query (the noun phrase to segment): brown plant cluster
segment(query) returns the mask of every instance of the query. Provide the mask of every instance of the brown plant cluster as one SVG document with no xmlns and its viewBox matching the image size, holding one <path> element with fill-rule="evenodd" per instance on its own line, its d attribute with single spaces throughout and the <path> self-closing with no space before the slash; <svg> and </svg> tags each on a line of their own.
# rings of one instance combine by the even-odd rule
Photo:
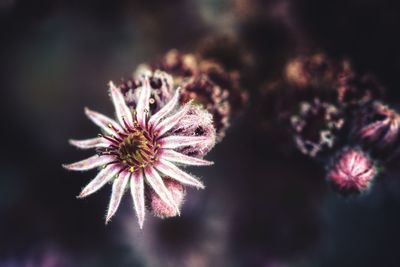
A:
<svg viewBox="0 0 400 267">
<path fill-rule="evenodd" d="M 160 70 L 169 73 L 173 78 L 175 87 L 181 87 L 181 96 L 180 101 L 183 103 L 191 99 L 202 106 L 213 115 L 213 119 L 217 134 L 218 142 L 223 139 L 230 124 L 231 116 L 239 114 L 244 108 L 247 102 L 247 95 L 241 84 L 239 71 L 227 71 L 221 64 L 214 60 L 206 59 L 197 54 L 182 53 L 176 50 L 171 50 L 157 61 L 153 63 L 141 65 L 136 72 L 137 73 L 145 69 L 152 71 Z M 134 78 L 123 82 L 120 86 L 123 92 L 134 91 L 139 85 L 138 79 Z M 162 79 L 155 74 L 151 86 L 156 89 L 161 89 Z M 161 97 L 168 93 L 168 89 L 161 91 Z"/>
<path fill-rule="evenodd" d="M 345 189 L 354 193 L 360 193 L 366 191 L 377 174 L 377 169 L 364 171 L 374 176 L 361 179 L 357 181 L 369 181 L 359 185 L 354 182 L 355 176 L 348 172 L 338 171 L 336 163 L 342 166 L 353 166 L 351 162 L 355 158 L 362 158 L 365 166 L 375 166 L 384 164 L 396 155 L 400 138 L 399 133 L 400 115 L 385 102 L 385 90 L 375 77 L 369 74 L 358 74 L 353 68 L 348 60 L 334 60 L 322 53 L 318 53 L 305 56 L 298 56 L 288 61 L 284 68 L 281 78 L 274 82 L 267 83 L 260 92 L 268 99 L 268 103 L 272 104 L 280 125 L 286 125 L 288 135 L 292 136 L 294 145 L 302 154 L 326 163 L 328 180 L 332 183 L 338 182 L 332 186 L 343 194 Z M 361 155 L 356 157 L 348 156 L 349 151 L 354 151 L 352 155 Z M 267 117 L 268 122 L 274 119 Z"/>
</svg>

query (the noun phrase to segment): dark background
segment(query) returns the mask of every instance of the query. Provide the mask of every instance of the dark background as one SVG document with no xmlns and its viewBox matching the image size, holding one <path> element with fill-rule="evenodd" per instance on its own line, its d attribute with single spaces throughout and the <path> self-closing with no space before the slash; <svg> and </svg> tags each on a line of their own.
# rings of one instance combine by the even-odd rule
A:
<svg viewBox="0 0 400 267">
<path fill-rule="evenodd" d="M 307 1 L 229 1 L 225 0 L 133 1 L 0 0 L 0 100 L 1 145 L 0 162 L 0 267 L 61 266 L 250 266 L 276 267 L 337 266 L 400 266 L 400 169 L 396 161 L 388 165 L 369 193 L 358 198 L 344 198 L 331 191 L 324 181 L 324 169 L 292 148 L 291 139 L 262 130 L 259 114 L 254 114 L 258 99 L 257 86 L 271 78 L 279 76 L 286 61 L 299 53 L 323 51 L 334 59 L 349 58 L 359 72 L 372 72 L 387 89 L 389 102 L 396 107 L 400 102 L 400 58 L 399 47 L 400 11 L 395 1 L 364 0 L 334 1 L 311 0 Z M 204 38 L 220 34 L 232 34 L 253 54 L 254 64 L 247 86 L 250 96 L 249 106 L 242 116 L 234 120 L 223 142 L 217 145 L 207 158 L 216 162 L 214 166 L 194 169 L 194 173 L 202 176 L 207 188 L 202 191 L 190 189 L 180 218 L 161 220 L 147 213 L 144 230 L 139 232 L 130 197 L 126 196 L 113 222 L 105 227 L 104 218 L 110 191 L 109 186 L 87 199 L 79 200 L 74 198 L 95 173 L 74 173 L 63 170 L 60 164 L 76 161 L 91 154 L 71 148 L 66 141 L 70 138 L 83 138 L 95 136 L 98 130 L 83 115 L 85 105 L 108 115 L 113 112 L 107 93 L 107 81 L 128 77 L 139 63 L 155 59 L 173 47 L 190 52 Z"/>
</svg>

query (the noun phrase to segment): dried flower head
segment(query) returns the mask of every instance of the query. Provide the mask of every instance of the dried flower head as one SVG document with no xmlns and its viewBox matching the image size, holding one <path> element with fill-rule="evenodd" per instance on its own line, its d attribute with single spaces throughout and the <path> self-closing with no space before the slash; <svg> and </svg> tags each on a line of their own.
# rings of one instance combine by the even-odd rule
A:
<svg viewBox="0 0 400 267">
<path fill-rule="evenodd" d="M 400 116 L 397 112 L 380 102 L 376 101 L 370 105 L 366 106 L 357 113 L 352 133 L 352 137 L 366 148 L 381 155 L 387 155 L 396 149 L 399 140 Z"/>
<path fill-rule="evenodd" d="M 198 76 L 205 76 L 210 79 L 210 81 L 214 83 L 221 88 L 221 90 L 227 91 L 227 100 L 232 106 L 234 112 L 239 112 L 243 109 L 247 102 L 247 94 L 241 87 L 241 78 L 239 72 L 236 70 L 226 70 L 218 61 L 210 59 L 206 59 L 197 54 L 180 53 L 178 50 L 170 50 L 166 55 L 157 62 L 151 66 L 152 70 L 160 69 L 172 75 L 176 83 L 180 85 L 189 78 L 195 78 Z"/>
<path fill-rule="evenodd" d="M 294 133 L 294 137 L 297 148 L 304 154 L 315 157 L 320 153 L 330 149 L 334 146 L 339 130 L 343 127 L 344 121 L 343 117 L 339 110 L 332 104 L 320 101 L 319 99 L 315 99 L 314 102 L 302 102 L 300 105 L 300 110 L 298 115 L 293 115 L 291 118 L 291 123 Z"/>
<path fill-rule="evenodd" d="M 150 110 L 154 112 L 164 106 L 166 102 L 170 100 L 177 86 L 181 88 L 179 102 L 185 103 L 192 98 L 197 105 L 203 106 L 207 111 L 213 115 L 213 123 L 216 130 L 218 141 L 221 141 L 225 134 L 226 129 L 229 127 L 230 109 L 231 106 L 228 100 L 229 94 L 227 90 L 223 90 L 216 84 L 210 80 L 207 76 L 203 74 L 195 76 L 185 77 L 173 77 L 165 72 L 159 70 L 151 71 L 148 66 L 142 65 L 137 70 L 134 79 L 123 82 L 119 87 L 121 87 L 126 101 L 131 108 L 137 103 L 138 95 L 137 88 L 141 88 L 140 79 L 143 75 L 149 76 L 151 81 L 151 101 Z M 176 78 L 180 82 L 176 82 Z"/>
<path fill-rule="evenodd" d="M 141 64 L 138 68 L 135 74 L 135 78 L 123 82 L 118 86 L 123 94 L 126 102 L 128 106 L 131 110 L 134 110 L 138 102 L 140 95 L 140 89 L 142 86 L 142 81 L 143 77 L 148 77 L 150 87 L 151 87 L 149 104 L 151 113 L 154 113 L 158 111 L 170 101 L 173 96 L 175 91 L 174 82 L 172 76 L 162 71 L 157 70 L 153 72 L 149 70 L 147 66 Z"/>
<path fill-rule="evenodd" d="M 377 169 L 372 161 L 362 150 L 355 148 L 346 148 L 339 152 L 339 154 L 334 159 L 329 167 L 327 174 L 327 180 L 332 184 L 333 188 L 342 194 L 346 195 L 353 194 L 358 194 L 364 192 L 369 189 L 373 180 L 377 174 Z"/>
<path fill-rule="evenodd" d="M 205 107 L 214 117 L 214 122 L 217 133 L 218 141 L 222 140 L 229 125 L 231 113 L 236 114 L 240 113 L 244 108 L 248 100 L 248 95 L 241 87 L 241 78 L 239 72 L 234 70 L 228 71 L 220 64 L 213 60 L 205 59 L 198 55 L 181 53 L 176 50 L 171 50 L 162 58 L 150 67 L 153 70 L 160 69 L 172 75 L 177 86 L 182 86 L 182 99 L 192 98 Z"/>
<path fill-rule="evenodd" d="M 86 108 L 85 112 L 88 117 L 105 132 L 98 137 L 85 140 L 70 140 L 71 144 L 81 149 L 96 148 L 97 154 L 79 162 L 64 165 L 65 169 L 80 171 L 89 170 L 100 166 L 100 171 L 97 175 L 82 191 L 79 197 L 83 198 L 97 191 L 108 182 L 113 183 L 110 203 L 106 218 L 107 223 L 117 210 L 125 190 L 129 187 L 131 192 L 140 227 L 142 228 L 145 214 L 145 188 L 151 188 L 166 205 L 179 215 L 179 203 L 165 184 L 163 177 L 167 177 L 183 184 L 200 188 L 204 188 L 203 184 L 196 178 L 180 169 L 176 165 L 212 165 L 212 162 L 178 153 L 175 149 L 187 146 L 191 146 L 207 141 L 207 136 L 192 136 L 176 135 L 171 131 L 188 112 L 191 108 L 191 101 L 178 110 L 180 93 L 177 89 L 170 101 L 153 114 L 150 110 L 151 80 L 149 76 L 144 75 L 140 81 L 141 85 L 136 103 L 135 112 L 132 112 L 126 104 L 120 89 L 110 82 L 110 94 L 115 107 L 117 122 L 101 114 Z"/>
</svg>

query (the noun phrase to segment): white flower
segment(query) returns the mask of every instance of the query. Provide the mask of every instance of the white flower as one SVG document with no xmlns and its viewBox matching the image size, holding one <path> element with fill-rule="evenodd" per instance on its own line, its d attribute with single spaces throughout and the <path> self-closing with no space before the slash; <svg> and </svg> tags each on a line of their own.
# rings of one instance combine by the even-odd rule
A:
<svg viewBox="0 0 400 267">
<path fill-rule="evenodd" d="M 85 110 L 86 116 L 102 129 L 104 133 L 95 138 L 83 140 L 70 140 L 71 144 L 82 149 L 96 148 L 99 153 L 76 163 L 62 165 L 68 170 L 84 171 L 96 168 L 100 168 L 99 174 L 80 192 L 79 198 L 85 197 L 97 191 L 107 183 L 112 182 L 112 192 L 106 219 L 106 224 L 115 213 L 126 189 L 130 187 L 135 209 L 141 229 L 142 229 L 145 215 L 145 189 L 148 185 L 165 204 L 169 206 L 179 214 L 179 204 L 174 199 L 171 192 L 167 188 L 162 177 L 168 177 L 184 185 L 188 185 L 200 188 L 204 188 L 203 184 L 196 178 L 179 168 L 178 165 L 210 165 L 214 163 L 177 152 L 176 149 L 189 146 L 194 146 L 200 143 L 209 141 L 207 136 L 187 136 L 175 135 L 171 130 L 188 112 L 191 106 L 190 101 L 178 110 L 179 100 L 179 89 L 177 89 L 169 102 L 154 114 L 150 115 L 149 106 L 151 89 L 148 76 L 142 77 L 140 92 L 134 113 L 130 111 L 119 88 L 110 82 L 110 94 L 115 108 L 117 121 L 87 108 Z"/>
</svg>

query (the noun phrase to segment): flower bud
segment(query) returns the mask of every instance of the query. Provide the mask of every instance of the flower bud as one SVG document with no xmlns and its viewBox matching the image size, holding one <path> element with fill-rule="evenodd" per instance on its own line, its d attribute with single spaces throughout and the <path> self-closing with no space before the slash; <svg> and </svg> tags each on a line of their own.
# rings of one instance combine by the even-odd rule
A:
<svg viewBox="0 0 400 267">
<path fill-rule="evenodd" d="M 230 125 L 229 121 L 230 117 L 230 105 L 228 99 L 229 94 L 227 90 L 222 90 L 219 86 L 213 83 L 207 76 L 204 75 L 191 79 L 185 83 L 182 88 L 181 99 L 182 102 L 186 102 L 190 100 L 190 99 L 194 99 L 196 104 L 202 105 L 213 117 L 213 121 L 217 135 L 217 140 L 221 141 L 225 135 L 227 129 Z"/>
<path fill-rule="evenodd" d="M 154 214 L 154 215 L 158 217 L 163 218 L 173 217 L 178 215 L 176 209 L 170 206 L 161 199 L 157 193 L 150 188 L 148 194 L 150 209 Z M 171 193 L 173 199 L 179 209 L 183 202 L 186 192 L 185 187 L 180 183 L 167 177 L 163 178 L 164 183 L 167 188 Z"/>
<path fill-rule="evenodd" d="M 356 148 L 346 148 L 342 150 L 332 162 L 328 170 L 327 177 L 328 182 L 332 185 L 335 190 L 344 195 L 357 194 L 367 191 L 369 189 L 374 178 L 377 174 L 377 170 L 372 160 L 362 151 Z"/>
<path fill-rule="evenodd" d="M 177 149 L 180 152 L 187 155 L 197 157 L 203 157 L 212 149 L 216 142 L 216 133 L 215 129 L 213 125 L 213 118 L 211 114 L 205 109 L 198 105 L 193 105 L 190 109 L 187 115 L 184 116 L 179 122 L 176 127 L 172 130 L 175 135 L 196 136 L 200 136 L 207 137 L 206 141 L 193 145 L 184 147 Z"/>
<path fill-rule="evenodd" d="M 388 156 L 396 149 L 399 139 L 400 115 L 394 110 L 380 102 L 376 101 L 370 105 L 360 110 L 357 114 L 352 133 L 352 137 L 361 144 L 364 148 L 369 150 L 378 156 Z"/>
</svg>

